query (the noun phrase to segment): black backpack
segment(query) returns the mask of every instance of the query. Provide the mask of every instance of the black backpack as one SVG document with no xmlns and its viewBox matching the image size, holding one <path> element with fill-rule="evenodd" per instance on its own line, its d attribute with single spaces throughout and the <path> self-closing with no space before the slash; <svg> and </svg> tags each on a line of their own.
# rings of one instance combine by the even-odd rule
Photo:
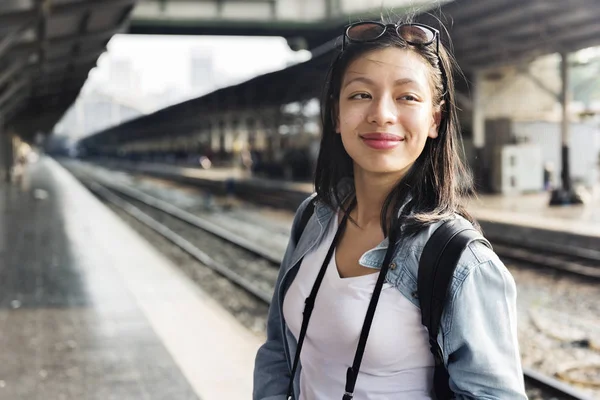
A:
<svg viewBox="0 0 600 400">
<path fill-rule="evenodd" d="M 471 242 L 478 241 L 491 248 L 490 243 L 474 228 L 461 226 L 456 219 L 446 221 L 438 227 L 426 243 L 419 261 L 418 282 L 417 290 L 421 308 L 422 323 L 428 330 L 430 349 L 435 361 L 434 382 L 434 393 L 437 400 L 453 399 L 455 397 L 449 386 L 449 375 L 444 363 L 442 350 L 437 341 L 437 336 L 440 330 L 440 325 L 449 286 L 455 269 L 462 253 Z M 297 244 L 314 210 L 314 197 L 303 211 L 297 228 L 293 235 L 293 239 Z"/>
</svg>

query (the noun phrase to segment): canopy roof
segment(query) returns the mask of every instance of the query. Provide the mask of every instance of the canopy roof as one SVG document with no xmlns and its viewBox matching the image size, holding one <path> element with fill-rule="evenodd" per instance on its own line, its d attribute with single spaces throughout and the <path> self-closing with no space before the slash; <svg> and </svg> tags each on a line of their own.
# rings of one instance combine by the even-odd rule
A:
<svg viewBox="0 0 600 400">
<path fill-rule="evenodd" d="M 129 15 L 137 0 L 1 0 L 0 5 L 0 114 L 6 123 L 19 124 L 19 132 L 26 136 L 37 131 L 51 128 L 75 99 L 87 77 L 112 35 L 125 30 Z"/>
</svg>

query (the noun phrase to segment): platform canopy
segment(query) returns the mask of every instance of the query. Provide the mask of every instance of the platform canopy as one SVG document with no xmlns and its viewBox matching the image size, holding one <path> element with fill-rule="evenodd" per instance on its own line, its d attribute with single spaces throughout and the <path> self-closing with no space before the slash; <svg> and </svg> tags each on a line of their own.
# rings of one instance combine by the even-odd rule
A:
<svg viewBox="0 0 600 400">
<path fill-rule="evenodd" d="M 417 16 L 416 20 L 438 27 L 442 32 L 442 38 L 447 39 L 446 28 L 452 39 L 453 52 L 461 68 L 468 77 L 473 71 L 509 64 L 528 62 L 542 55 L 560 52 L 571 52 L 600 44 L 600 0 L 457 0 Z M 168 108 L 96 134 L 83 141 L 91 146 L 103 143 L 117 143 L 145 137 L 168 136 L 178 130 L 164 129 L 171 124 L 178 124 L 186 128 L 202 120 L 203 116 L 210 116 L 223 110 L 253 109 L 309 99 L 321 94 L 325 72 L 339 48 L 340 38 L 323 38 L 324 44 L 313 51 L 314 57 L 309 61 L 278 71 L 260 76 L 250 80 Z M 344 28 L 340 23 L 339 32 Z"/>
<path fill-rule="evenodd" d="M 441 20 L 448 29 L 453 43 L 455 55 L 462 69 L 469 71 L 474 69 L 491 67 L 501 64 L 512 64 L 522 61 L 528 61 L 545 54 L 577 51 L 584 48 L 600 45 L 600 1 L 596 0 L 457 0 L 443 6 L 441 10 Z M 423 15 L 419 19 L 435 25 L 440 25 L 431 15 Z"/>
<path fill-rule="evenodd" d="M 28 137 L 36 132 L 50 129 L 74 101 L 87 77 L 112 35 L 126 30 L 129 16 L 137 0 L 0 0 L 0 117 L 5 125 L 14 125 L 19 134 Z"/>
</svg>

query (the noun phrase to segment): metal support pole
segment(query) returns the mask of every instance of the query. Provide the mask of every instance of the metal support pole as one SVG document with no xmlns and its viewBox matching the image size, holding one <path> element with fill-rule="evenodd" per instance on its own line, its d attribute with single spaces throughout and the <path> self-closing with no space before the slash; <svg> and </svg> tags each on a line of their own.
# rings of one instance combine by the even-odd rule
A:
<svg viewBox="0 0 600 400">
<path fill-rule="evenodd" d="M 219 122 L 219 156 L 221 161 L 225 158 L 226 150 L 225 138 L 227 129 L 226 124 L 226 117 L 227 116 L 223 115 L 219 118 L 221 118 Z"/>
<path fill-rule="evenodd" d="M 476 71 L 473 78 L 473 84 L 472 119 L 472 128 L 474 152 L 474 171 L 475 179 L 478 189 L 485 190 L 489 188 L 488 175 L 486 165 L 488 164 L 484 158 L 485 136 L 485 119 L 482 82 L 482 75 Z"/>
<path fill-rule="evenodd" d="M 562 180 L 562 187 L 565 192 L 571 191 L 570 165 L 569 154 L 570 133 L 568 109 L 569 108 L 570 98 L 568 90 L 569 80 L 569 74 L 568 55 L 565 53 L 561 53 L 561 61 L 560 65 L 561 71 L 562 88 L 560 97 L 562 109 L 561 134 L 562 160 L 561 176 Z"/>
<path fill-rule="evenodd" d="M 570 173 L 569 147 L 570 139 L 570 124 L 568 111 L 570 99 L 569 92 L 569 76 L 568 53 L 561 53 L 561 61 L 560 68 L 562 84 L 562 88 L 560 98 L 562 109 L 561 134 L 561 146 L 562 160 L 561 171 L 562 187 L 557 189 L 552 192 L 549 205 L 560 205 L 581 204 L 584 200 L 573 190 Z"/>
<path fill-rule="evenodd" d="M 5 137 L 4 130 L 3 114 L 0 114 L 0 173 L 4 176 L 3 180 L 7 182 L 10 180 L 8 164 L 7 143 L 8 142 Z"/>
<path fill-rule="evenodd" d="M 210 135 L 210 150 L 211 156 L 215 157 L 214 156 L 220 149 L 219 139 L 220 133 L 218 120 L 212 119 L 209 125 Z"/>
<path fill-rule="evenodd" d="M 12 179 L 12 170 L 14 162 L 14 145 L 13 140 L 11 135 L 3 131 L 4 125 L 3 115 L 0 115 L 0 160 L 1 164 L 4 174 L 4 181 L 7 183 L 11 183 Z"/>
</svg>

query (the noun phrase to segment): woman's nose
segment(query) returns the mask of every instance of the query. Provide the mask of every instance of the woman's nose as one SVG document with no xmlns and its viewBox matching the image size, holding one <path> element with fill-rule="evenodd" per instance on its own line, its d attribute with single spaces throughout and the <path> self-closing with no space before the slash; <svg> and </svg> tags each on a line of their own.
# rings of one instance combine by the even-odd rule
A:
<svg viewBox="0 0 600 400">
<path fill-rule="evenodd" d="M 382 126 L 389 125 L 394 123 L 397 117 L 397 111 L 395 102 L 390 98 L 385 97 L 385 98 L 382 97 L 372 102 L 371 108 L 369 112 L 369 122 Z"/>
</svg>

